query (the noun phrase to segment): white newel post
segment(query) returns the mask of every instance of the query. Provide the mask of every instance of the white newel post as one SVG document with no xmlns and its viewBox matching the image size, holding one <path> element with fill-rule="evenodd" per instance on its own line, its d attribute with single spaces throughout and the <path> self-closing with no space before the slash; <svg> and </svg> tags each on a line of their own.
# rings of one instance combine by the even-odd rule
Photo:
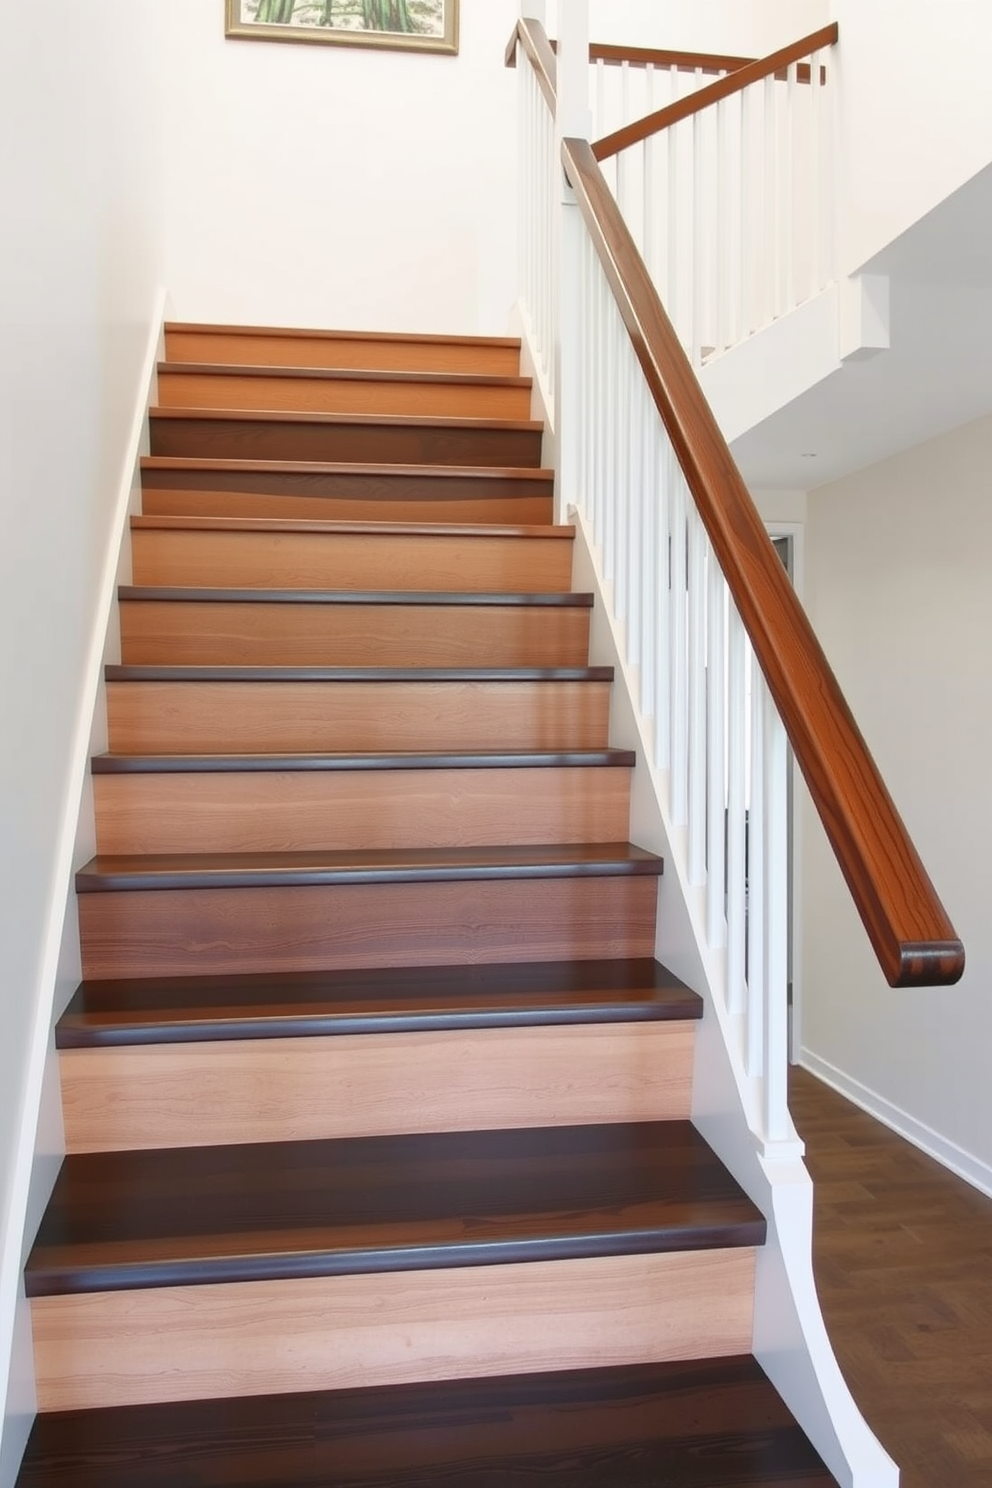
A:
<svg viewBox="0 0 992 1488">
<path fill-rule="evenodd" d="M 556 354 L 555 426 L 558 450 L 558 474 L 556 496 L 557 521 L 564 521 L 568 506 L 577 501 L 581 464 L 581 438 L 580 337 L 582 282 L 582 226 L 578 206 L 561 170 L 561 206 L 559 214 L 559 338 Z M 559 163 L 561 139 L 568 137 L 591 138 L 591 120 L 589 104 L 589 0 L 567 0 L 559 5 L 556 140 Z"/>
</svg>

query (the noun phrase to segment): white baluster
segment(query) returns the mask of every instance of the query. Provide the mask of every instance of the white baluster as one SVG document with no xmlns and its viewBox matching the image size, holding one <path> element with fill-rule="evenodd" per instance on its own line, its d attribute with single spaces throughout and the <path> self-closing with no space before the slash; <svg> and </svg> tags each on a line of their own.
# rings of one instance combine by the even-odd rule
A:
<svg viewBox="0 0 992 1488">
<path fill-rule="evenodd" d="M 766 324 L 775 318 L 777 311 L 778 268 L 780 254 L 778 227 L 776 164 L 777 147 L 775 79 L 771 75 L 764 80 L 763 118 L 764 128 L 763 196 L 763 237 L 764 249 L 762 271 L 763 288 L 761 324 Z"/>
<path fill-rule="evenodd" d="M 763 1112 L 765 1141 L 787 1140 L 792 1134 L 788 1111 L 787 1069 L 788 1065 L 788 967 L 787 960 L 788 938 L 787 910 L 788 902 L 787 756 L 786 732 L 765 685 L 761 688 L 764 717 L 764 768 L 765 990 L 763 1072 Z"/>
<path fill-rule="evenodd" d="M 745 1061 L 746 1072 L 753 1077 L 761 1077 L 763 1070 L 764 1038 L 763 1018 L 766 1000 L 765 911 L 765 869 L 764 840 L 766 828 L 764 793 L 764 714 L 762 703 L 763 678 L 752 656 L 751 667 L 750 722 L 751 727 L 750 782 L 747 838 L 748 890 L 747 939 L 747 999 Z"/>
<path fill-rule="evenodd" d="M 782 205 L 780 230 L 783 234 L 783 311 L 789 311 L 797 305 L 796 285 L 797 197 L 795 187 L 795 137 L 798 121 L 797 113 L 798 63 L 792 63 L 787 70 L 786 117 L 782 143 L 784 157 L 782 175 Z"/>
<path fill-rule="evenodd" d="M 706 722 L 706 602 L 707 596 L 705 534 L 694 504 L 690 504 L 688 514 L 688 673 L 689 699 L 688 776 L 689 799 L 688 812 L 688 879 L 693 886 L 703 885 L 706 878 L 706 769 L 707 755 Z"/>
<path fill-rule="evenodd" d="M 686 545 L 686 489 L 674 452 L 669 444 L 666 454 L 670 470 L 671 510 L 671 540 L 670 544 L 671 584 L 670 600 L 671 608 L 670 653 L 671 681 L 671 726 L 672 818 L 675 826 L 687 825 L 688 813 L 687 748 L 688 742 L 687 612 L 686 605 L 687 560 Z"/>
<path fill-rule="evenodd" d="M 743 1014 L 746 1002 L 746 918 L 747 914 L 746 821 L 746 699 L 745 695 L 746 637 L 736 606 L 731 601 L 728 628 L 728 674 L 727 707 L 728 716 L 727 817 L 727 1008 L 731 1015 Z"/>
<path fill-rule="evenodd" d="M 656 417 L 652 422 L 653 464 L 655 475 L 655 494 L 657 504 L 654 557 L 657 588 L 657 617 L 655 762 L 658 769 L 667 770 L 671 766 L 672 710 L 671 658 L 672 652 L 671 628 L 672 622 L 671 577 L 672 469 L 671 449 L 661 421 Z"/>
<path fill-rule="evenodd" d="M 725 867 L 726 775 L 726 707 L 727 681 L 725 661 L 726 607 L 727 586 L 714 554 L 710 549 L 707 564 L 708 588 L 707 628 L 707 941 L 712 948 L 724 946 L 726 935 L 726 915 L 724 901 Z"/>
</svg>

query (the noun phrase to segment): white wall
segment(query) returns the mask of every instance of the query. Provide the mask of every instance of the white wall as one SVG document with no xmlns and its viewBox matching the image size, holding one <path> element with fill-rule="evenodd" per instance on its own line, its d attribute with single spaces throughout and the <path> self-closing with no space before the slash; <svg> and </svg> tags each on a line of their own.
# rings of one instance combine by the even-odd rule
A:
<svg viewBox="0 0 992 1488">
<path fill-rule="evenodd" d="M 457 57 L 341 47 L 224 40 L 221 5 L 197 0 L 169 0 L 162 8 L 166 36 L 160 62 L 168 77 L 166 203 L 168 279 L 179 318 L 348 327 L 505 334 L 516 291 L 516 79 L 502 59 L 518 10 L 516 0 L 461 0 L 461 50 Z"/>
<path fill-rule="evenodd" d="M 987 855 L 992 822 L 992 690 L 987 654 L 992 624 L 992 509 L 988 499 L 988 473 L 992 459 L 992 418 L 986 418 L 808 495 L 806 538 L 806 596 L 811 618 L 911 834 L 967 949 L 967 971 L 957 988 L 896 992 L 885 987 L 817 820 L 807 804 L 804 825 L 804 1061 L 957 1169 L 992 1192 L 992 1123 L 989 1116 L 989 1057 L 992 1044 L 992 924 L 989 917 Z"/>
<path fill-rule="evenodd" d="M 992 52 L 992 8 L 986 0 L 899 0 L 831 0 L 831 13 L 840 25 L 839 63 L 841 88 L 840 139 L 840 266 L 846 273 L 854 270 L 992 160 L 992 91 L 988 86 L 988 59 Z"/>
<path fill-rule="evenodd" d="M 590 0 L 591 37 L 598 41 L 760 57 L 829 23 L 829 0 Z M 553 0 L 549 7 L 549 24 L 553 24 L 558 7 Z"/>
<path fill-rule="evenodd" d="M 0 1401 L 7 1396 L 7 1367 L 19 1285 L 21 1239 L 47 1039 L 52 966 L 42 969 L 46 935 L 66 889 L 54 868 L 86 650 L 138 375 L 159 284 L 157 134 L 154 88 L 156 45 L 152 5 L 125 0 L 82 6 L 74 0 L 47 0 L 44 5 L 3 4 L 0 79 L 0 496 L 4 536 L 0 540 L 0 792 L 3 825 L 0 839 L 0 1212 L 4 1221 L 0 1266 Z M 8 1474 L 32 1404 L 30 1372 L 16 1352 L 0 1473 Z M 58 1108 L 46 1126 L 43 1146 L 59 1143 Z"/>
</svg>

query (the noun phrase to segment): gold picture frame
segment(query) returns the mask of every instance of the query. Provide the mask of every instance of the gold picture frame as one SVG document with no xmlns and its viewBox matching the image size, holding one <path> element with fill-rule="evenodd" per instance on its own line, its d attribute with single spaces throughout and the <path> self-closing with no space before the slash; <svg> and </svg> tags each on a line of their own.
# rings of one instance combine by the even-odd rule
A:
<svg viewBox="0 0 992 1488">
<path fill-rule="evenodd" d="M 459 0 L 226 0 L 226 37 L 264 41 L 328 44 L 457 54 Z"/>
</svg>

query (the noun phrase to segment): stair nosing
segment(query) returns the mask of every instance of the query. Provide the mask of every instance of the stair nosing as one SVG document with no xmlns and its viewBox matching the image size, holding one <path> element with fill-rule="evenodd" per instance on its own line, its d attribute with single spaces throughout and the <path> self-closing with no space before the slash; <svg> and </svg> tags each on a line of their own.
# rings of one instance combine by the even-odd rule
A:
<svg viewBox="0 0 992 1488">
<path fill-rule="evenodd" d="M 84 981 L 78 986 L 56 1026 L 56 1047 L 71 1049 L 449 1030 L 699 1021 L 703 1013 L 702 999 L 657 961 L 645 960 L 577 963 L 525 963 L 381 969 L 366 971 Z"/>
<path fill-rule="evenodd" d="M 409 1270 L 440 1269 L 755 1246 L 766 1236 L 764 1218 L 689 1121 L 670 1121 L 348 1138 L 68 1156 L 24 1273 L 29 1296 Z M 107 1240 L 91 1195 L 127 1178 L 138 1162 L 144 1175 L 133 1204 L 137 1222 L 122 1239 Z M 182 1195 L 184 1210 L 165 1197 L 165 1221 L 145 1207 L 149 1184 L 157 1195 Z M 240 1203 L 247 1182 L 252 1192 L 249 1224 Z M 73 1199 L 85 1192 L 87 1208 L 80 1216 Z"/>
<path fill-rule="evenodd" d="M 407 539 L 434 539 L 440 537 L 476 538 L 486 540 L 497 538 L 527 540 L 574 541 L 576 530 L 574 524 L 545 524 L 429 523 L 321 518 L 236 517 L 182 515 L 132 515 L 129 524 L 132 531 L 170 531 L 258 533 L 300 533 L 319 536 L 359 535 L 376 537 L 401 536 Z"/>
<path fill-rule="evenodd" d="M 532 378 L 499 374 L 336 367 L 315 367 L 260 364 L 176 362 L 164 360 L 157 364 L 158 375 L 174 375 L 216 377 L 242 377 L 252 379 L 267 377 L 280 380 L 311 379 L 327 382 L 351 381 L 396 383 L 403 385 L 451 385 L 455 387 L 488 387 L 531 390 Z"/>
<path fill-rule="evenodd" d="M 472 416 L 338 413 L 279 410 L 248 410 L 152 405 L 148 411 L 149 418 L 163 420 L 215 421 L 322 424 L 332 426 L 384 426 L 397 425 L 409 428 L 450 428 L 460 431 L 474 430 L 491 431 L 505 430 L 538 434 L 544 434 L 544 424 L 540 421 Z"/>
<path fill-rule="evenodd" d="M 468 607 L 592 609 L 594 601 L 593 594 L 574 591 L 552 592 L 504 591 L 348 590 L 322 589 L 190 587 L 176 586 L 122 585 L 117 589 L 120 602 L 304 604 L 335 606 L 361 605 L 365 606 Z"/>
<path fill-rule="evenodd" d="M 434 345 L 478 346 L 497 349 L 520 349 L 522 343 L 519 337 L 447 335 L 442 333 L 371 332 L 342 329 L 236 325 L 192 322 L 166 321 L 164 325 L 165 334 L 178 333 L 220 334 L 250 338 L 296 337 L 302 340 L 341 340 L 372 344 L 389 344 L 404 343 Z"/>
<path fill-rule="evenodd" d="M 395 668 L 271 667 L 165 666 L 106 664 L 105 679 L 109 682 L 213 682 L 226 683 L 249 682 L 275 683 L 284 682 L 319 683 L 350 682 L 391 684 L 396 683 L 483 683 L 612 682 L 614 671 L 610 666 L 546 668 Z"/>
<path fill-rule="evenodd" d="M 459 478 L 464 479 L 538 481 L 552 486 L 555 478 L 553 469 L 543 467 L 499 466 L 467 466 L 424 464 L 380 464 L 357 462 L 311 461 L 164 456 L 143 455 L 140 460 L 141 470 L 204 470 L 210 472 L 247 473 L 251 472 L 374 476 L 383 478 L 415 476 L 440 480 Z"/>
<path fill-rule="evenodd" d="M 323 852 L 113 855 L 97 855 L 76 872 L 76 893 L 157 892 L 179 889 L 224 889 L 480 881 L 558 878 L 657 877 L 664 871 L 661 857 L 626 842 L 565 846 L 560 845 L 418 850 L 402 849 L 378 852 L 329 851 Z"/>
<path fill-rule="evenodd" d="M 189 773 L 398 770 L 447 769 L 633 767 L 636 761 L 635 751 L 615 748 L 582 750 L 367 753 L 133 755 L 101 754 L 91 757 L 91 773 L 95 775 Z"/>
</svg>

